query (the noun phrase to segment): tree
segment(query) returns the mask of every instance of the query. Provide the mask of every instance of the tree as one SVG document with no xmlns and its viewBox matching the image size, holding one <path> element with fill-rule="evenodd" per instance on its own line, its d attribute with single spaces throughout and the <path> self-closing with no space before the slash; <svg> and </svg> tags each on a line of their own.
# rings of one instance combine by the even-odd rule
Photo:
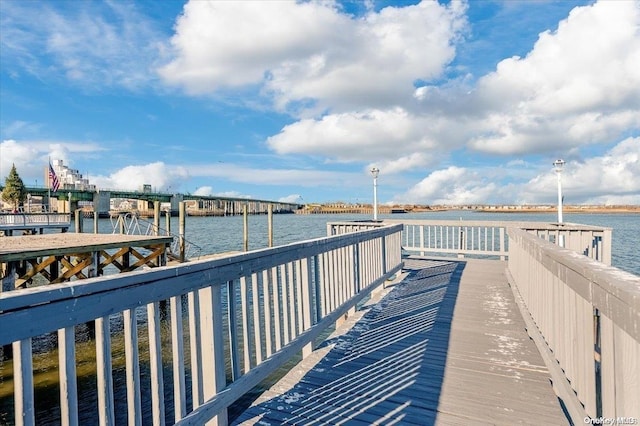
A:
<svg viewBox="0 0 640 426">
<path fill-rule="evenodd" d="M 8 176 L 5 179 L 5 185 L 2 194 L 2 200 L 13 204 L 14 211 L 17 211 L 18 207 L 26 198 L 26 190 L 23 182 L 16 170 L 15 164 L 13 164 Z"/>
</svg>

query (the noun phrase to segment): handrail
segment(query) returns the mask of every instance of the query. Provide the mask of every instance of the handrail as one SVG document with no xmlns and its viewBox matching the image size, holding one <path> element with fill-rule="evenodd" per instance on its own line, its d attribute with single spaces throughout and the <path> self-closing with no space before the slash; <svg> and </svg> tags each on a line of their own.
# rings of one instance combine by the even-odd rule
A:
<svg viewBox="0 0 640 426">
<path fill-rule="evenodd" d="M 168 300 L 171 325 L 170 350 L 172 354 L 175 421 L 184 424 L 202 424 L 215 416 L 226 417 L 226 408 L 261 380 L 301 350 L 305 356 L 310 353 L 314 339 L 328 326 L 343 316 L 372 291 L 380 286 L 402 267 L 400 252 L 400 224 L 371 230 L 317 239 L 210 260 L 201 260 L 139 272 L 86 279 L 64 284 L 18 290 L 0 294 L 0 346 L 12 342 L 15 362 L 14 397 L 22 419 L 27 423 L 34 423 L 32 348 L 32 339 L 58 329 L 61 389 L 69 390 L 61 395 L 61 410 L 77 424 L 78 408 L 74 331 L 76 325 L 95 320 L 98 406 L 98 418 L 101 423 L 112 423 L 115 417 L 114 392 L 117 387 L 112 378 L 111 322 L 122 317 L 127 360 L 126 387 L 129 421 L 134 422 L 141 414 L 138 356 L 138 323 L 146 322 L 149 333 L 149 365 L 151 369 L 151 405 L 154 424 L 164 422 L 164 405 L 170 398 L 163 393 L 162 345 L 160 321 L 160 303 Z M 185 355 L 183 329 L 184 322 L 188 322 L 190 353 L 191 398 L 196 409 L 189 414 L 186 405 L 185 365 L 190 362 Z M 144 307 L 147 313 L 143 321 L 138 310 Z M 183 297 L 189 307 L 183 312 Z M 25 327 L 25 317 L 29 317 L 29 326 Z"/>
<path fill-rule="evenodd" d="M 181 239 L 179 235 L 172 233 L 161 227 L 157 227 L 153 222 L 139 218 L 136 214 L 130 213 L 118 214 L 116 221 L 113 217 L 110 217 L 113 234 L 121 233 L 129 235 L 144 235 L 148 236 L 155 235 L 164 235 L 171 236 L 173 239 L 169 249 L 169 255 L 178 258 L 176 254 L 180 252 L 180 245 L 182 240 L 184 245 L 185 259 L 193 260 L 199 258 L 203 248 L 185 239 Z M 141 223 L 147 227 L 144 230 L 140 225 Z"/>
<path fill-rule="evenodd" d="M 584 406 L 584 412 L 593 419 L 604 418 L 640 418 L 640 316 L 640 277 L 618 269 L 583 255 L 580 244 L 578 250 L 561 248 L 522 229 L 511 226 L 508 230 L 510 248 L 508 270 L 516 289 L 553 357 L 552 365 L 559 365 L 579 402 L 578 407 Z M 583 417 L 576 416 L 581 422 Z"/>
<path fill-rule="evenodd" d="M 611 264 L 611 228 L 569 223 L 524 222 L 456 220 L 407 220 L 385 219 L 384 224 L 404 223 L 403 240 L 403 250 L 423 255 L 427 253 L 432 254 L 466 256 L 497 257 L 504 260 L 509 254 L 509 243 L 506 233 L 507 226 L 522 229 L 541 238 L 558 244 L 607 264 Z"/>
<path fill-rule="evenodd" d="M 68 213 L 14 213 L 0 213 L 0 230 L 5 229 L 20 229 L 32 227 L 39 227 L 43 226 L 47 227 L 66 226 L 70 226 L 71 222 L 71 215 Z"/>
</svg>

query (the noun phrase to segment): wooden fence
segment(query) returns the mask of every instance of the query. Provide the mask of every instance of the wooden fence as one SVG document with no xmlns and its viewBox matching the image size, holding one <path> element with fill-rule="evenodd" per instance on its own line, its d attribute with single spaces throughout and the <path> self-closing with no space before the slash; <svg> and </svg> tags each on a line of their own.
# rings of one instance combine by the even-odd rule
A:
<svg viewBox="0 0 640 426">
<path fill-rule="evenodd" d="M 170 422 L 187 425 L 226 424 L 227 408 L 296 354 L 309 355 L 315 339 L 330 326 L 343 318 L 360 302 L 401 268 L 401 225 L 390 225 L 371 230 L 318 239 L 211 260 L 203 260 L 141 272 L 93 278 L 62 285 L 51 285 L 0 294 L 0 345 L 13 344 L 15 419 L 7 419 L 19 425 L 35 423 L 32 340 L 56 331 L 60 388 L 60 424 L 79 425 L 76 362 L 76 327 L 95 320 L 95 351 L 97 404 L 94 409 L 100 425 L 111 425 L 125 413 L 115 412 L 114 393 L 126 399 L 126 419 L 129 424 L 141 424 L 143 417 L 141 390 L 141 346 L 146 346 L 150 381 L 151 417 L 153 424 L 165 424 L 168 400 L 174 415 Z M 123 324 L 126 380 L 120 385 L 113 380 L 113 322 Z M 171 329 L 169 338 L 162 339 L 161 328 Z M 148 329 L 148 338 L 140 338 L 140 328 Z M 166 376 L 166 364 L 171 364 L 171 376 Z M 160 306 L 167 303 L 168 315 Z M 173 395 L 166 395 L 169 388 L 173 388 Z M 163 312 L 169 319 L 161 320 Z"/>
<path fill-rule="evenodd" d="M 579 413 L 584 413 L 593 419 L 613 419 L 618 424 L 636 424 L 640 418 L 640 277 L 591 259 L 583 254 L 610 261 L 610 243 L 604 242 L 596 235 L 595 242 L 581 236 L 567 235 L 567 245 L 574 247 L 570 251 L 537 237 L 528 230 L 509 228 L 509 256 L 508 271 L 536 327 L 541 334 L 553 360 L 550 370 L 557 367 L 570 386 L 569 397 L 564 401 L 569 411 L 579 412 L 572 417 L 582 420 Z M 570 398 L 577 396 L 576 408 L 571 406 Z M 553 383 L 557 390 L 561 383 Z M 610 235 L 605 228 L 604 233 Z"/>
</svg>

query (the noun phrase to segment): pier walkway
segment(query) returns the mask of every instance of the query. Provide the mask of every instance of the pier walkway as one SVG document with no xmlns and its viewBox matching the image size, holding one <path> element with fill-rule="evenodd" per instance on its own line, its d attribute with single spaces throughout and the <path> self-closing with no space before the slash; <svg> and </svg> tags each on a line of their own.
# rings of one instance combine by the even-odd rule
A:
<svg viewBox="0 0 640 426">
<path fill-rule="evenodd" d="M 236 424 L 355 424 L 435 424 L 458 425 L 481 424 L 569 424 L 552 386 L 548 371 L 534 343 L 529 337 L 505 275 L 506 262 L 491 260 L 447 261 L 412 257 L 405 262 L 405 275 L 380 302 L 360 310 L 364 313 L 350 330 L 336 333 L 317 351 L 256 401 L 253 406 L 236 420 Z"/>
<path fill-rule="evenodd" d="M 0 423 L 23 425 L 139 424 L 191 426 L 236 424 L 418 424 L 422 425 L 549 424 L 638 424 L 640 417 L 640 277 L 611 266 L 611 229 L 575 224 L 550 224 L 530 222 L 423 221 L 327 223 L 327 236 L 290 244 L 127 273 L 92 277 L 0 292 L 0 349 L 11 356 L 0 361 Z M 243 413 L 258 391 L 301 358 L 298 365 Z M 4 268 L 3 283 L 29 278 L 21 274 L 25 264 Z M 89 321 L 96 332 L 89 342 L 76 338 Z M 68 262 L 66 253 L 52 261 Z M 10 264 L 26 260 L 3 258 Z M 45 356 L 52 366 L 41 365 Z"/>
</svg>

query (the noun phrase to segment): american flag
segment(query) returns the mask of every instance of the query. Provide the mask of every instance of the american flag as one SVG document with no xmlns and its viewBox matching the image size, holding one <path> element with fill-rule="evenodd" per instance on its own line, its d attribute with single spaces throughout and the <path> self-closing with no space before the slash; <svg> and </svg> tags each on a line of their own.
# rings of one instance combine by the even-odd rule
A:
<svg viewBox="0 0 640 426">
<path fill-rule="evenodd" d="M 50 162 L 49 165 L 49 187 L 55 192 L 59 189 L 60 185 L 59 179 L 58 178 Z"/>
</svg>

